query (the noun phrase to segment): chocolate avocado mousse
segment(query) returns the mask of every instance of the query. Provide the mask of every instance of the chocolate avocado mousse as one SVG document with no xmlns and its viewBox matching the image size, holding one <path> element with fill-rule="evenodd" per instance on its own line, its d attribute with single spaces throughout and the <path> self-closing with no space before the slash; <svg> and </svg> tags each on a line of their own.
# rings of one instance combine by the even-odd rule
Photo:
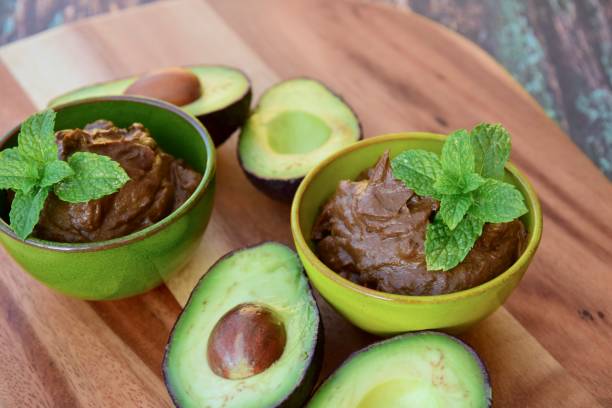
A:
<svg viewBox="0 0 612 408">
<path fill-rule="evenodd" d="M 524 249 L 526 241 L 526 230 L 519 218 L 507 223 L 488 223 L 484 225 L 483 232 L 465 259 L 449 271 L 429 271 L 426 266 L 425 247 L 426 230 L 439 208 L 439 202 L 432 198 L 418 195 L 393 176 L 388 153 L 385 153 L 362 179 L 356 181 L 342 180 L 335 193 L 324 206 L 313 228 L 312 236 L 319 258 L 330 268 L 342 276 L 360 285 L 383 292 L 406 295 L 434 295 L 454 292 L 474 287 L 492 279 L 502 273 L 515 262 Z"/>
<path fill-rule="evenodd" d="M 87 242 L 107 240 L 123 236 L 142 229 L 159 221 L 183 204 L 195 190 L 201 179 L 201 175 L 187 166 L 183 161 L 175 158 L 162 150 L 157 144 L 149 132 L 142 124 L 134 123 L 126 129 L 116 127 L 113 123 L 105 120 L 98 120 L 81 129 L 64 130 L 56 132 L 56 138 L 60 159 L 65 160 L 74 152 L 89 152 L 107 156 L 118 162 L 131 179 L 117 192 L 99 199 L 83 203 L 70 203 L 59 199 L 53 194 L 49 195 L 34 234 L 38 238 L 60 242 Z"/>
</svg>

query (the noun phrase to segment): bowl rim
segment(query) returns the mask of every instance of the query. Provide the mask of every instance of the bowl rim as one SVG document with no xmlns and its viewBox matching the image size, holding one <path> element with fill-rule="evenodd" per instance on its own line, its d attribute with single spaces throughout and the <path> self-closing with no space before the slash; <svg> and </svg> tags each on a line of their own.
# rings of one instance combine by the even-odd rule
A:
<svg viewBox="0 0 612 408">
<path fill-rule="evenodd" d="M 542 232 L 542 215 L 540 202 L 532 185 L 525 175 L 509 160 L 504 168 L 518 181 L 525 191 L 525 198 L 527 207 L 532 214 L 534 222 L 527 246 L 521 255 L 512 266 L 496 277 L 480 285 L 460 291 L 438 295 L 422 295 L 418 296 L 387 293 L 362 286 L 342 277 L 324 264 L 311 249 L 302 233 L 299 217 L 303 196 L 313 180 L 318 176 L 320 172 L 338 158 L 354 151 L 379 143 L 396 140 L 429 140 L 444 141 L 447 136 L 441 134 L 426 132 L 399 132 L 375 136 L 361 141 L 344 148 L 334 153 L 321 162 L 308 173 L 298 188 L 291 206 L 291 230 L 297 249 L 323 278 L 360 295 L 384 301 L 406 304 L 429 304 L 446 303 L 465 298 L 479 295 L 503 284 L 521 271 L 522 267 L 529 263 L 539 244 Z"/>
<path fill-rule="evenodd" d="M 32 238 L 23 240 L 18 237 L 4 220 L 0 218 L 0 234 L 4 234 L 12 239 L 24 244 L 41 249 L 60 252 L 92 252 L 124 246 L 134 242 L 142 240 L 169 226 L 190 210 L 201 198 L 214 178 L 216 170 L 216 151 L 212 140 L 208 132 L 198 119 L 176 106 L 160 100 L 146 97 L 117 95 L 113 96 L 94 97 L 75 101 L 51 107 L 56 112 L 66 108 L 81 105 L 94 104 L 102 102 L 127 102 L 145 105 L 166 110 L 180 117 L 194 128 L 203 140 L 207 156 L 204 173 L 201 180 L 196 189 L 182 205 L 161 220 L 143 229 L 124 236 L 108 240 L 84 243 L 65 243 Z M 0 150 L 2 150 L 5 143 L 13 137 L 18 135 L 22 122 L 0 137 Z"/>
</svg>

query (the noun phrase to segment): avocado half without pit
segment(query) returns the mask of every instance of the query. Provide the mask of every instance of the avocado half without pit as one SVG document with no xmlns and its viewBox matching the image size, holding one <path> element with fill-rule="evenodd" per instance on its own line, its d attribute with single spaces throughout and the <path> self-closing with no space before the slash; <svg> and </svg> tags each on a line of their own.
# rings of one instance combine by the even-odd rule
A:
<svg viewBox="0 0 612 408">
<path fill-rule="evenodd" d="M 299 407 L 308 398 L 317 378 L 322 363 L 322 327 L 317 306 L 297 256 L 292 250 L 279 243 L 270 242 L 229 253 L 212 266 L 194 289 L 171 334 L 164 357 L 163 372 L 167 388 L 177 407 Z"/>
<path fill-rule="evenodd" d="M 319 388 L 308 404 L 308 408 L 330 407 L 341 408 L 416 407 L 422 408 L 437 407 L 473 408 L 490 407 L 492 394 L 485 366 L 471 348 L 457 338 L 437 332 L 418 332 L 399 336 L 372 345 L 350 356 Z"/>
<path fill-rule="evenodd" d="M 241 166 L 248 178 L 258 189 L 275 199 L 290 202 L 299 184 L 307 172 L 332 153 L 361 139 L 362 132 L 359 120 L 350 107 L 339 97 L 323 84 L 315 80 L 303 78 L 299 78 L 281 82 L 268 89 L 262 96 L 241 131 L 238 146 L 238 155 Z"/>
<path fill-rule="evenodd" d="M 184 67 L 174 67 L 157 70 L 141 75 L 92 85 L 69 92 L 50 101 L 49 106 L 52 107 L 74 101 L 93 97 L 115 95 L 128 95 L 143 96 L 163 100 L 178 106 L 199 119 L 208 131 L 216 146 L 220 145 L 235 131 L 242 126 L 248 117 L 252 95 L 250 82 L 244 73 L 237 69 L 224 66 L 199 65 Z"/>
</svg>

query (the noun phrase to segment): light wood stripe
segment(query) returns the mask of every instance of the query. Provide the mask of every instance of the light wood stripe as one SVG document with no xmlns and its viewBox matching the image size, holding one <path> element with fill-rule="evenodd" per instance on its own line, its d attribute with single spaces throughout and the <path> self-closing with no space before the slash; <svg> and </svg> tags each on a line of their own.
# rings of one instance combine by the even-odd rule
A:
<svg viewBox="0 0 612 408">
<path fill-rule="evenodd" d="M 6 133 L 35 110 L 33 103 L 17 82 L 14 80 L 6 66 L 0 61 L 0 84 L 2 84 L 0 91 L 0 134 Z"/>
</svg>

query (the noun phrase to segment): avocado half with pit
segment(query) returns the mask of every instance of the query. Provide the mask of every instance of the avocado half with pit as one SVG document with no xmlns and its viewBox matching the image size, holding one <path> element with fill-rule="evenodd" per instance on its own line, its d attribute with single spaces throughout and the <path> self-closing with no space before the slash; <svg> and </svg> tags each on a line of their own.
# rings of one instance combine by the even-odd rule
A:
<svg viewBox="0 0 612 408">
<path fill-rule="evenodd" d="M 164 357 L 163 372 L 167 388 L 177 407 L 300 407 L 309 396 L 321 368 L 323 339 L 322 326 L 317 306 L 297 255 L 289 248 L 279 243 L 270 242 L 229 253 L 212 266 L 194 289 L 171 334 Z"/>
<path fill-rule="evenodd" d="M 413 334 L 402 335 L 377 343 L 353 354 L 322 384 L 308 404 L 308 408 L 330 407 L 341 408 L 417 407 L 421 408 L 438 407 L 472 408 L 487 407 L 491 405 L 492 393 L 485 366 L 472 349 L 460 340 L 451 336 L 436 332 L 418 332 Z"/>
<path fill-rule="evenodd" d="M 238 155 L 241 166 L 250 181 L 260 190 L 275 199 L 290 202 L 299 184 L 308 171 L 331 154 L 361 139 L 362 131 L 360 123 L 355 113 L 342 99 L 321 83 L 312 79 L 298 78 L 281 82 L 268 89 L 261 97 L 256 107 L 241 130 L 238 147 Z"/>
<path fill-rule="evenodd" d="M 50 101 L 49 106 L 52 107 L 74 101 L 93 97 L 115 95 L 134 95 L 160 99 L 178 106 L 199 119 L 208 131 L 216 146 L 220 145 L 235 131 L 242 126 L 248 117 L 252 95 L 250 81 L 244 73 L 237 69 L 225 66 L 197 65 L 196 66 L 164 68 L 141 75 L 87 86 L 62 95 Z"/>
</svg>

